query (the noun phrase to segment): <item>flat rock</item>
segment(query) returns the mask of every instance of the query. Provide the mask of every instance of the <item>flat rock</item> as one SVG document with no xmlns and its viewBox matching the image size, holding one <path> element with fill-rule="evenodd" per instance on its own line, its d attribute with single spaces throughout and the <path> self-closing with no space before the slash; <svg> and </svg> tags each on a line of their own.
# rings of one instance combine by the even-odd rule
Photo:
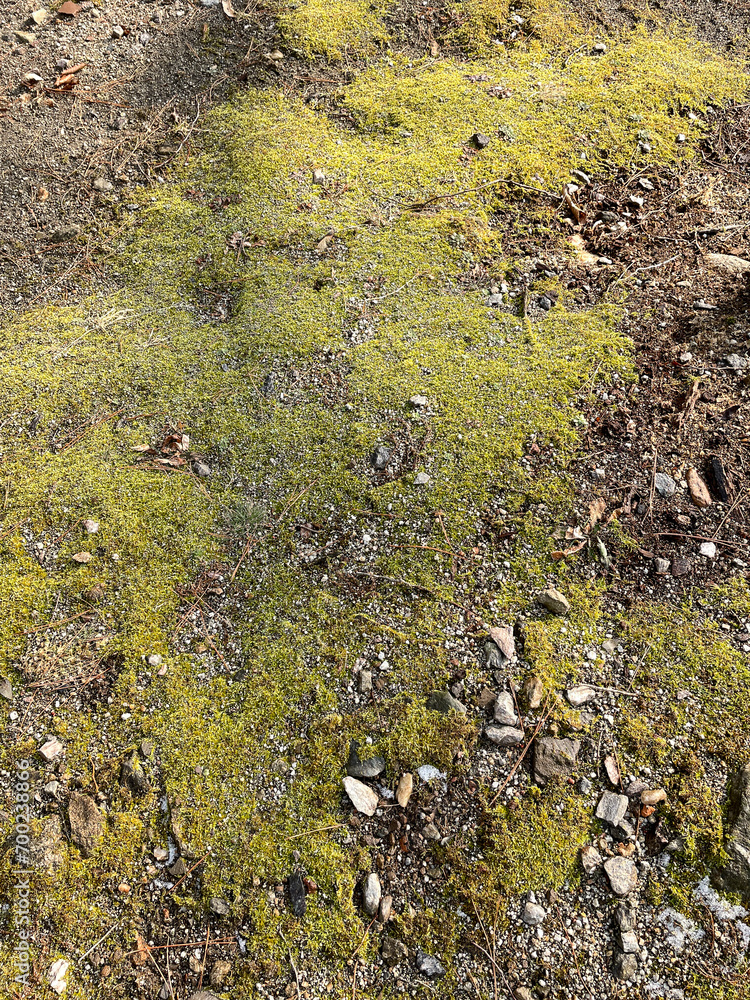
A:
<svg viewBox="0 0 750 1000">
<path fill-rule="evenodd" d="M 554 588 L 548 588 L 537 595 L 537 602 L 551 613 L 559 615 L 566 615 L 570 610 L 570 605 L 567 599 L 561 592 Z"/>
<path fill-rule="evenodd" d="M 39 747 L 38 753 L 48 763 L 57 758 L 63 752 L 63 745 L 59 739 L 52 737 L 46 741 L 43 745 Z"/>
<path fill-rule="evenodd" d="M 422 834 L 425 839 L 433 841 L 439 841 L 441 838 L 441 834 L 436 825 L 432 822 L 429 822 L 423 827 Z"/>
<path fill-rule="evenodd" d="M 575 765 L 581 745 L 579 740 L 567 738 L 544 737 L 535 741 L 534 748 L 534 779 L 541 785 L 552 777 L 569 775 Z"/>
<path fill-rule="evenodd" d="M 414 409 L 422 409 L 428 406 L 429 401 L 427 396 L 419 394 L 411 396 L 408 402 L 410 407 Z"/>
<path fill-rule="evenodd" d="M 222 898 L 218 897 L 212 897 L 209 902 L 209 908 L 211 912 L 219 916 L 227 916 L 230 912 L 230 906 L 228 902 Z"/>
<path fill-rule="evenodd" d="M 667 800 L 667 794 L 664 788 L 658 788 L 654 789 L 645 789 L 640 792 L 640 800 L 643 805 L 656 805 Z"/>
<path fill-rule="evenodd" d="M 13 691 L 11 681 L 6 677 L 2 676 L 0 679 L 0 697 L 9 702 L 13 700 Z"/>
<path fill-rule="evenodd" d="M 654 488 L 659 495 L 665 498 L 669 498 L 675 494 L 677 487 L 675 480 L 670 476 L 664 473 L 657 472 L 654 477 Z"/>
<path fill-rule="evenodd" d="M 579 707 L 593 700 L 596 696 L 596 690 L 589 685 L 579 685 L 568 689 L 566 693 L 568 700 L 573 707 Z"/>
<path fill-rule="evenodd" d="M 288 877 L 287 886 L 291 908 L 294 916 L 300 918 L 304 916 L 306 911 L 306 892 L 303 880 L 300 873 L 296 872 Z"/>
<path fill-rule="evenodd" d="M 402 808 L 406 808 L 410 800 L 413 790 L 413 775 L 407 772 L 401 775 L 396 792 L 396 798 L 398 803 Z"/>
<path fill-rule="evenodd" d="M 379 444 L 372 453 L 371 458 L 371 463 L 375 471 L 383 471 L 387 466 L 391 458 L 392 452 L 388 447 Z"/>
<path fill-rule="evenodd" d="M 439 712 L 443 714 L 448 714 L 453 711 L 463 714 L 466 714 L 466 707 L 452 695 L 447 691 L 436 691 L 431 693 L 427 700 L 426 705 L 428 709 Z"/>
<path fill-rule="evenodd" d="M 690 495 L 694 504 L 700 508 L 705 508 L 711 505 L 712 501 L 707 485 L 694 467 L 687 470 L 686 479 Z"/>
<path fill-rule="evenodd" d="M 595 814 L 596 817 L 614 826 L 620 823 L 623 819 L 629 807 L 628 796 L 605 790 L 597 806 Z"/>
<path fill-rule="evenodd" d="M 84 857 L 88 857 L 100 841 L 104 831 L 104 819 L 95 802 L 90 796 L 75 791 L 70 794 L 68 805 L 68 815 L 71 832 L 71 839 L 80 849 Z"/>
<path fill-rule="evenodd" d="M 376 873 L 371 873 L 365 879 L 362 890 L 363 902 L 363 907 L 368 916 L 373 917 L 377 915 L 382 895 L 382 889 L 379 877 Z"/>
<path fill-rule="evenodd" d="M 370 779 L 375 778 L 382 774 L 386 768 L 386 762 L 384 758 L 380 756 L 375 756 L 363 761 L 360 758 L 356 741 L 352 741 L 347 765 L 347 774 L 351 777 L 361 779 Z"/>
<path fill-rule="evenodd" d="M 728 797 L 727 824 L 729 832 L 726 840 L 725 849 L 729 860 L 717 874 L 716 879 L 718 885 L 725 890 L 740 893 L 744 901 L 750 901 L 750 760 L 729 781 Z"/>
<path fill-rule="evenodd" d="M 232 970 L 232 965 L 229 960 L 220 959 L 212 964 L 210 975 L 210 985 L 216 987 L 221 987 L 225 982 Z"/>
<path fill-rule="evenodd" d="M 604 864 L 604 869 L 613 892 L 619 897 L 625 897 L 637 886 L 638 880 L 637 868 L 633 860 L 622 857 L 614 857 L 608 859 Z"/>
<path fill-rule="evenodd" d="M 516 726 L 518 722 L 518 717 L 516 713 L 513 699 L 511 694 L 507 692 L 501 692 L 495 700 L 494 715 L 494 721 L 501 726 Z"/>
<path fill-rule="evenodd" d="M 587 874 L 592 874 L 601 867 L 603 860 L 601 855 L 597 849 L 590 845 L 585 845 L 581 850 L 581 863 L 584 870 Z"/>
<path fill-rule="evenodd" d="M 524 734 L 522 730 L 511 726 L 506 726 L 488 725 L 485 729 L 485 736 L 493 743 L 498 746 L 505 747 L 517 745 L 523 742 Z"/>
<path fill-rule="evenodd" d="M 503 655 L 507 661 L 512 660 L 516 652 L 514 635 L 512 627 L 507 625 L 502 625 L 489 628 L 489 636 Z"/>
<path fill-rule="evenodd" d="M 521 916 L 524 923 L 530 926 L 538 926 L 544 921 L 547 915 L 543 907 L 533 902 L 526 902 L 523 908 Z"/>
<path fill-rule="evenodd" d="M 386 964 L 391 968 L 408 959 L 408 947 L 401 941 L 392 937 L 385 937 L 382 942 L 381 947 L 381 955 Z"/>
<path fill-rule="evenodd" d="M 540 678 L 535 676 L 530 676 L 525 679 L 522 691 L 524 697 L 530 709 L 537 709 L 541 704 L 544 691 L 543 684 Z"/>
<path fill-rule="evenodd" d="M 613 964 L 613 974 L 618 980 L 625 981 L 631 980 L 636 974 L 638 970 L 638 964 L 637 957 L 633 954 L 627 954 L 622 952 L 618 952 L 615 957 Z"/>
<path fill-rule="evenodd" d="M 29 848 L 30 868 L 53 872 L 63 864 L 62 850 L 64 841 L 61 819 L 58 815 L 52 814 L 42 818 L 39 833 L 30 839 Z"/>
<path fill-rule="evenodd" d="M 419 972 L 431 979 L 441 978 L 446 975 L 446 970 L 437 958 L 429 955 L 418 948 L 416 954 L 416 965 Z"/>
<path fill-rule="evenodd" d="M 379 798 L 377 793 L 367 785 L 352 777 L 348 776 L 343 779 L 343 785 L 346 793 L 356 810 L 368 816 L 373 816 L 378 806 Z"/>
<path fill-rule="evenodd" d="M 638 954 L 640 950 L 639 944 L 635 932 L 631 930 L 629 931 L 620 932 L 620 946 L 622 951 L 626 954 Z"/>
<path fill-rule="evenodd" d="M 739 275 L 750 272 L 750 260 L 745 259 L 735 255 L 718 253 L 707 253 L 704 258 L 705 262 L 716 268 L 732 274 Z"/>
</svg>

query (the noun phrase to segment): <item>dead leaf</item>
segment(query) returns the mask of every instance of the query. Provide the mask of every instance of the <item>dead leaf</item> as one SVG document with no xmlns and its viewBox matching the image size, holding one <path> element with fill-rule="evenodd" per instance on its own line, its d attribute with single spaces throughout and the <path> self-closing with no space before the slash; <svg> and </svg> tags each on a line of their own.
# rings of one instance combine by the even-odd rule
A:
<svg viewBox="0 0 750 1000">
<path fill-rule="evenodd" d="M 604 760 L 604 765 L 605 771 L 609 780 L 614 786 L 618 786 L 621 780 L 619 767 L 616 758 L 612 755 L 607 755 Z"/>
<path fill-rule="evenodd" d="M 574 196 L 578 189 L 576 185 L 570 184 L 565 184 L 562 189 L 562 195 L 563 199 L 568 206 L 574 219 L 577 224 L 581 224 L 585 222 L 587 218 L 585 211 L 579 206 Z"/>
<path fill-rule="evenodd" d="M 85 564 L 91 561 L 92 557 L 91 553 L 86 551 L 82 551 L 71 556 L 73 560 L 80 564 Z"/>
<path fill-rule="evenodd" d="M 150 954 L 150 948 L 143 936 L 137 931 L 136 938 L 136 950 L 132 957 L 132 961 L 135 966 L 140 966 L 145 964 Z"/>
<path fill-rule="evenodd" d="M 42 202 L 46 201 L 49 197 L 49 191 L 43 187 L 39 187 L 37 195 L 39 201 Z"/>
<path fill-rule="evenodd" d="M 333 234 L 328 234 L 320 240 L 316 248 L 316 253 L 321 254 L 325 252 L 329 248 L 330 244 L 333 239 Z"/>
<path fill-rule="evenodd" d="M 436 58 L 440 55 L 440 47 L 436 40 L 432 39 L 430 43 L 430 53 L 431 57 Z"/>
<path fill-rule="evenodd" d="M 589 521 L 585 530 L 589 533 L 602 517 L 606 507 L 606 501 L 602 498 L 598 498 L 589 504 Z"/>
<path fill-rule="evenodd" d="M 76 16 L 80 12 L 81 8 L 79 5 L 71 0 L 66 0 L 57 11 L 58 14 L 66 15 L 72 17 Z"/>
<path fill-rule="evenodd" d="M 153 453 L 153 450 L 150 445 L 146 444 L 134 446 L 130 449 L 139 453 Z"/>
<path fill-rule="evenodd" d="M 230 18 L 235 18 L 236 14 L 233 8 L 231 0 L 222 0 L 222 8 L 226 16 Z"/>
</svg>

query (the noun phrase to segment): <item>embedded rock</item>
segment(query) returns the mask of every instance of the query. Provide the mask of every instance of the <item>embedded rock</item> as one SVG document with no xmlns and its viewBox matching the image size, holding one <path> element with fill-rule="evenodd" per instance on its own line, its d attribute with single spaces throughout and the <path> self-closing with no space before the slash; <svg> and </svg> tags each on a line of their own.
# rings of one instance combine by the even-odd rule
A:
<svg viewBox="0 0 750 1000">
<path fill-rule="evenodd" d="M 344 788 L 349 798 L 356 810 L 368 816 L 373 816 L 378 806 L 379 796 L 371 787 L 352 777 L 348 776 L 343 779 Z"/>
<path fill-rule="evenodd" d="M 502 726 L 488 725 L 485 730 L 486 737 L 493 743 L 501 747 L 506 747 L 520 744 L 523 740 L 524 736 L 523 731 L 517 728 L 509 726 Z"/>
<path fill-rule="evenodd" d="M 100 841 L 104 830 L 104 821 L 101 813 L 91 797 L 82 793 L 75 791 L 71 793 L 68 805 L 68 815 L 71 832 L 71 839 L 80 849 L 84 857 L 88 857 Z"/>
<path fill-rule="evenodd" d="M 444 714 L 448 714 L 453 711 L 463 714 L 466 714 L 466 707 L 452 695 L 447 691 L 436 691 L 431 693 L 427 701 L 427 708 Z"/>
<path fill-rule="evenodd" d="M 362 891 L 363 899 L 363 907 L 368 916 L 375 917 L 378 912 L 382 894 L 382 889 L 378 874 L 372 873 L 367 876 L 364 883 Z"/>
<path fill-rule="evenodd" d="M 495 701 L 494 714 L 494 721 L 501 726 L 516 726 L 518 722 L 518 718 L 516 713 L 513 699 L 511 694 L 507 692 L 503 692 L 497 696 Z"/>
<path fill-rule="evenodd" d="M 629 807 L 629 801 L 627 796 L 605 790 L 597 806 L 595 814 L 597 818 L 602 820 L 616 827 L 623 819 Z"/>
<path fill-rule="evenodd" d="M 581 745 L 579 740 L 566 738 L 543 737 L 535 742 L 534 749 L 534 778 L 537 783 L 543 784 L 552 777 L 568 775 L 575 765 Z"/>
<path fill-rule="evenodd" d="M 625 897 L 637 886 L 638 878 L 636 865 L 632 860 L 619 856 L 608 859 L 604 864 L 604 869 L 613 892 L 620 897 Z"/>
<path fill-rule="evenodd" d="M 731 778 L 728 793 L 728 809 L 727 814 L 729 833 L 726 843 L 726 850 L 729 860 L 716 875 L 717 884 L 726 891 L 733 891 L 739 893 L 745 901 L 750 900 L 750 761 Z"/>
<path fill-rule="evenodd" d="M 548 588 L 540 593 L 537 598 L 538 603 L 553 614 L 564 615 L 570 611 L 570 606 L 569 602 L 565 596 L 555 588 Z"/>
</svg>

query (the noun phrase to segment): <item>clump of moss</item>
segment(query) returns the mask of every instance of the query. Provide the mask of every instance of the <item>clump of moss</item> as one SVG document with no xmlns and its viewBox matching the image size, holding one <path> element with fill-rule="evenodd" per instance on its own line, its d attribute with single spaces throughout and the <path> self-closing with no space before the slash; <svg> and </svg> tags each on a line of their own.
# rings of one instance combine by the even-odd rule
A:
<svg viewBox="0 0 750 1000">
<path fill-rule="evenodd" d="M 387 33 L 381 18 L 389 4 L 380 0 L 302 0 L 294 8 L 280 17 L 279 22 L 282 34 L 289 43 L 301 49 L 308 56 L 323 55 L 330 61 L 340 61 L 345 55 L 360 57 L 372 54 L 377 46 L 387 41 Z"/>
</svg>

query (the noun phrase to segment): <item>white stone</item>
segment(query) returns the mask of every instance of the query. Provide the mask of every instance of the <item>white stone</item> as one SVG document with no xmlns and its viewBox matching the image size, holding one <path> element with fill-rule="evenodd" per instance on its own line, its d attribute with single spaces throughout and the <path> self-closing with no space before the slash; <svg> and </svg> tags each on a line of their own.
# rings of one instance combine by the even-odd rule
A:
<svg viewBox="0 0 750 1000">
<path fill-rule="evenodd" d="M 357 811 L 361 812 L 368 816 L 373 816 L 378 806 L 379 798 L 377 793 L 369 786 L 358 780 L 348 776 L 343 779 L 344 788 L 349 798 Z"/>
<path fill-rule="evenodd" d="M 511 694 L 507 692 L 502 692 L 497 696 L 494 711 L 494 721 L 501 726 L 516 726 L 518 722 L 518 718 L 516 713 L 513 699 Z"/>
<path fill-rule="evenodd" d="M 596 692 L 594 688 L 588 685 L 580 685 L 567 690 L 567 697 L 570 703 L 574 707 L 578 707 L 592 701 L 596 696 Z"/>
<path fill-rule="evenodd" d="M 68 984 L 65 980 L 70 964 L 66 959 L 58 959 L 51 967 L 48 974 L 48 979 L 51 989 L 60 996 L 66 989 Z"/>
<path fill-rule="evenodd" d="M 62 753 L 63 749 L 63 744 L 55 737 L 48 740 L 40 747 L 38 752 L 43 759 L 48 762 L 52 761 Z"/>
<path fill-rule="evenodd" d="M 699 551 L 700 555 L 713 560 L 716 556 L 717 548 L 715 542 L 703 542 L 700 546 Z"/>
</svg>

